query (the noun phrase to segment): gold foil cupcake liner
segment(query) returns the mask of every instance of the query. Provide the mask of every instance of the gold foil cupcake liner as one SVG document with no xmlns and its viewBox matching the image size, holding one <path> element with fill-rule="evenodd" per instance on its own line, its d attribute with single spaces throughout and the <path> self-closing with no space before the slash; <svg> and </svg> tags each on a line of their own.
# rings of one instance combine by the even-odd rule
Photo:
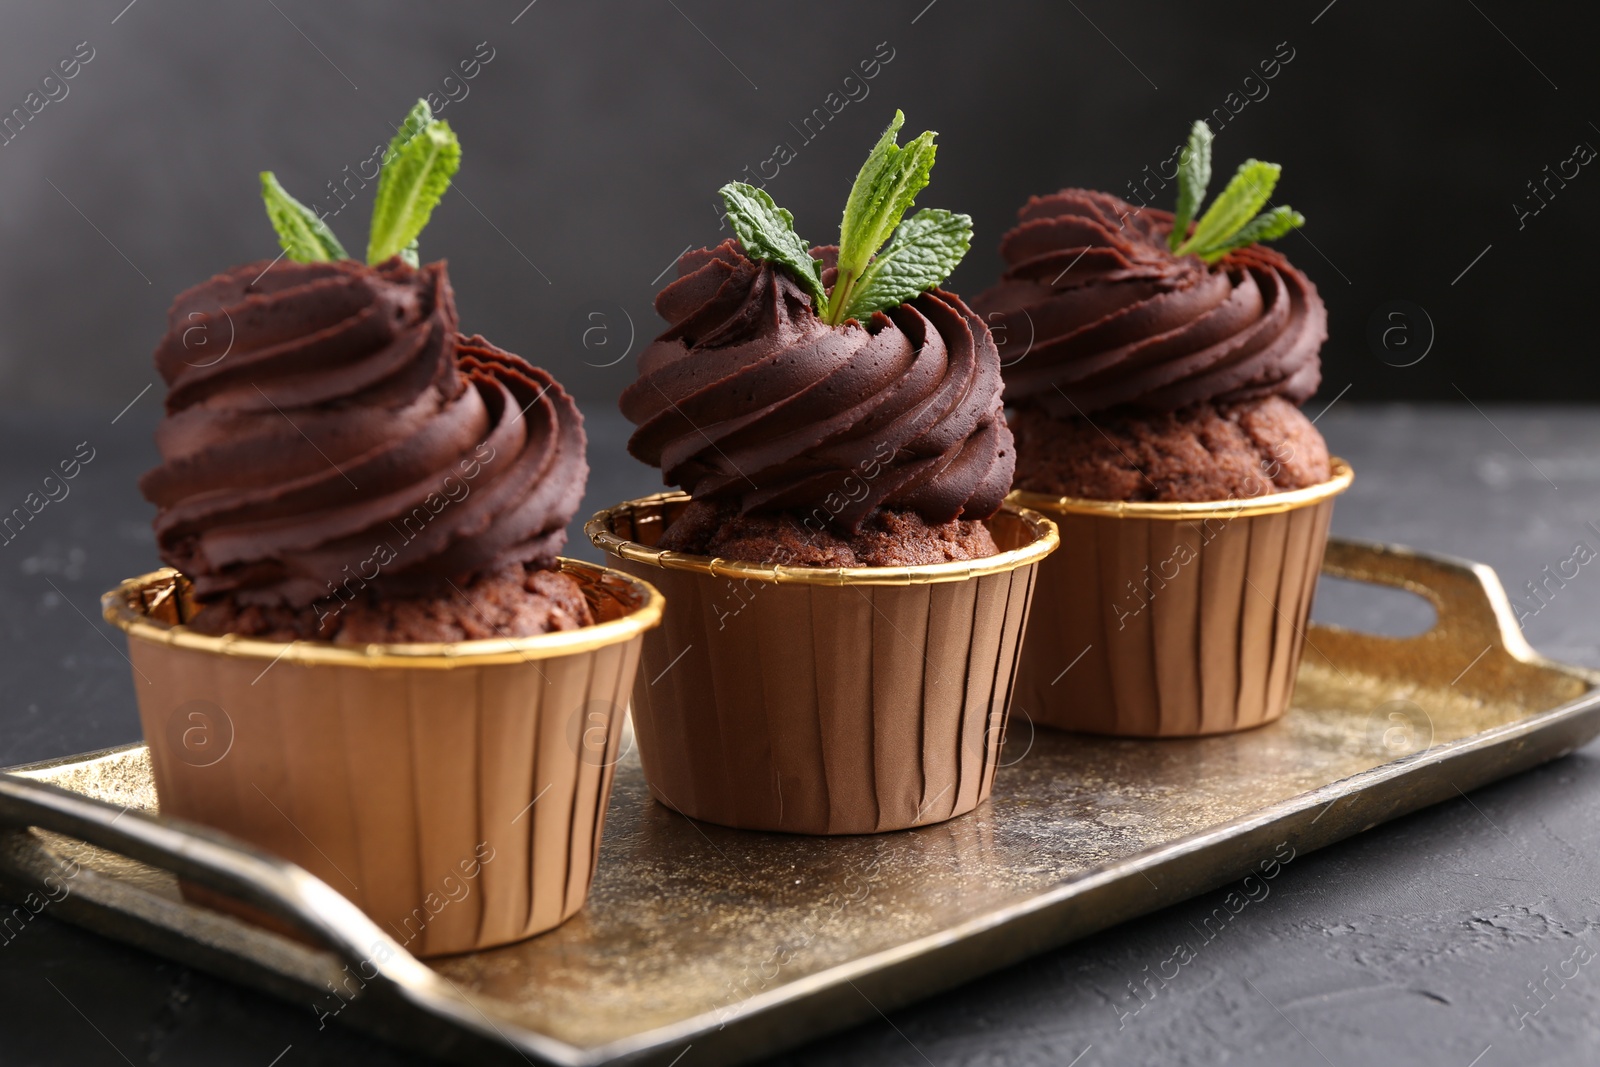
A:
<svg viewBox="0 0 1600 1067">
<path fill-rule="evenodd" d="M 1334 499 L 1352 483 L 1352 468 L 1335 457 L 1329 481 L 1305 489 L 1223 502 L 1181 503 L 1097 501 L 1017 491 L 1008 500 L 1052 516 L 1060 525 L 1063 550 L 1041 567 L 1035 616 L 1019 667 L 1016 705 L 1039 724 L 1066 730 L 1137 737 L 1185 737 L 1229 732 L 1273 722 L 1287 710 L 1305 638 L 1305 629 L 1325 549 Z"/>
<path fill-rule="evenodd" d="M 199 634 L 181 625 L 192 613 L 185 580 L 170 568 L 132 579 L 102 598 L 106 619 L 125 631 L 162 813 L 221 829 L 303 866 L 349 898 L 416 955 L 448 955 L 516 941 L 554 927 L 580 909 L 589 891 L 642 636 L 662 617 L 662 596 L 645 582 L 594 565 L 562 559 L 561 569 L 580 583 L 599 620 L 591 627 L 530 637 L 437 644 L 343 646 L 317 642 L 279 642 Z"/>
<path fill-rule="evenodd" d="M 652 547 L 689 499 L 685 494 L 662 494 L 617 505 L 596 515 L 585 530 L 619 568 L 657 583 L 670 603 L 661 628 L 647 635 L 633 697 L 633 721 L 644 771 L 653 794 L 664 804 L 694 818 L 738 828 L 814 834 L 870 833 L 939 822 L 972 810 L 990 794 L 1038 563 L 1059 543 L 1054 523 L 1034 512 L 1008 507 L 986 522 L 1002 552 L 986 559 L 896 568 L 816 568 L 756 564 L 665 551 Z"/>
</svg>

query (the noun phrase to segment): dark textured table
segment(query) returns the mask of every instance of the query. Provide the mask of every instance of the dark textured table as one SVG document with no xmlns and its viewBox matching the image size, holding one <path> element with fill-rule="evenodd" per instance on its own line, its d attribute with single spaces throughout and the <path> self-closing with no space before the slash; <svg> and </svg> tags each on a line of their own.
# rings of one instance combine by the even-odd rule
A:
<svg viewBox="0 0 1600 1067">
<path fill-rule="evenodd" d="M 1206 895 L 776 1059 L 773 1063 L 991 1065 L 1214 1064 L 1420 1064 L 1461 1067 L 1600 1062 L 1600 917 L 1600 751 L 1594 745 L 1565 759 L 1298 860 L 1274 882 L 1272 893 L 1132 1016 L 1130 985 L 1171 953 L 1222 894 Z M 1561 583 L 1544 570 L 1600 551 L 1600 420 L 1591 409 L 1361 408 L 1339 403 L 1319 422 L 1335 449 L 1356 467 L 1356 484 L 1336 509 L 1335 532 L 1487 561 L 1524 605 L 1527 637 L 1550 657 L 1600 667 L 1600 558 Z M 0 766 L 134 741 L 139 731 L 120 635 L 97 621 L 100 592 L 155 563 L 149 517 L 134 480 L 154 459 L 149 435 L 157 405 L 147 396 L 122 417 L 9 414 L 0 429 L 0 515 L 19 505 L 61 461 L 94 450 L 64 497 L 0 536 L 0 598 L 5 692 L 0 707 Z M 328 1065 L 420 1062 L 332 1026 L 319 1032 L 314 1015 L 42 917 L 0 944 L 0 1064 Z M 654 475 L 625 457 L 617 420 L 591 419 L 593 476 L 587 510 L 654 488 Z M 1396 633 L 1425 626 L 1427 612 L 1325 583 L 1317 617 Z"/>
</svg>

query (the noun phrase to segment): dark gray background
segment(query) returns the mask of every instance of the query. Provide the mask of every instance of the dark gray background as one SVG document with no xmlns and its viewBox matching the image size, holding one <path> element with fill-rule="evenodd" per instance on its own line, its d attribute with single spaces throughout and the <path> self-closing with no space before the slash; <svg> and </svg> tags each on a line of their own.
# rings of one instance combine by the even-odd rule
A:
<svg viewBox="0 0 1600 1067">
<path fill-rule="evenodd" d="M 1520 231 L 1513 202 L 1584 140 L 1600 146 L 1592 53 L 1600 18 L 1593 5 L 1485 0 L 1380 5 L 1366 0 L 1201 3 L 924 0 L 790 4 L 659 0 L 506 0 L 490 4 L 137 1 L 112 23 L 127 0 L 6 5 L 0 39 L 0 114 L 18 105 L 56 59 L 86 39 L 97 55 L 0 155 L 0 396 L 16 405 L 121 407 L 152 379 L 148 359 L 172 295 L 216 271 L 278 252 L 258 199 L 256 172 L 269 168 L 306 201 L 369 154 L 411 104 L 487 40 L 496 57 L 443 112 L 464 140 L 464 169 L 423 239 L 424 256 L 449 258 L 465 325 L 550 368 L 591 408 L 608 405 L 631 373 L 631 359 L 600 369 L 656 332 L 651 283 L 683 249 L 720 238 L 714 190 L 790 142 L 798 155 L 768 187 L 810 241 L 831 241 L 853 171 L 897 105 L 908 113 L 908 131 L 940 130 L 940 159 L 922 203 L 972 213 L 978 236 L 953 285 L 972 294 L 998 275 L 997 240 L 1026 196 L 1077 183 L 1118 192 L 1170 153 L 1193 119 L 1222 106 L 1284 41 L 1295 57 L 1217 134 L 1218 185 L 1248 155 L 1284 164 L 1280 195 L 1311 220 L 1282 246 L 1318 283 L 1333 312 L 1323 402 L 1353 383 L 1348 399 L 1562 399 L 1600 398 L 1600 366 L 1586 355 L 1600 178 L 1587 167 Z M 1433 353 L 1413 368 L 1386 367 L 1366 342 L 1368 319 L 1397 299 L 1422 307 L 1438 336 Z M 882 42 L 894 53 L 861 102 L 851 103 L 807 145 L 794 128 Z M 332 222 L 350 248 L 363 248 L 371 190 Z M 1421 351 L 1429 323 L 1412 310 L 1405 354 Z"/>
</svg>

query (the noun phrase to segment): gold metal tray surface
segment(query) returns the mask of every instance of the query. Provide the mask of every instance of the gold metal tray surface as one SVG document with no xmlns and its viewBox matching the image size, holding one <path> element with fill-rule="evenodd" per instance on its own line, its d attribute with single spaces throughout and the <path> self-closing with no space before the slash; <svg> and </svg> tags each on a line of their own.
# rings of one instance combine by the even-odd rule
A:
<svg viewBox="0 0 1600 1067">
<path fill-rule="evenodd" d="M 1524 643 L 1498 579 L 1486 566 L 1336 539 L 1323 573 L 1408 590 L 1431 601 L 1438 619 L 1426 634 L 1396 638 L 1312 625 L 1291 711 L 1281 722 L 1239 735 L 1167 741 L 1105 739 L 1030 730 L 1024 707 L 1015 709 L 991 803 L 950 822 L 892 834 L 826 839 L 736 831 L 693 822 L 653 802 L 633 754 L 620 763 L 590 905 L 561 928 L 518 945 L 423 964 L 336 892 L 302 870 L 209 830 L 159 816 L 145 748 L 134 746 L 17 769 L 0 777 L 0 892 L 56 916 L 301 1004 L 323 1017 L 458 1063 L 671 1064 L 691 1046 L 694 1064 L 737 1063 L 843 1028 L 1044 950 L 1234 881 L 1243 900 L 1295 856 L 1568 752 L 1600 733 L 1600 675 L 1540 658 Z M 179 875 L 264 910 L 300 932 L 294 939 L 185 902 L 176 888 Z"/>
</svg>

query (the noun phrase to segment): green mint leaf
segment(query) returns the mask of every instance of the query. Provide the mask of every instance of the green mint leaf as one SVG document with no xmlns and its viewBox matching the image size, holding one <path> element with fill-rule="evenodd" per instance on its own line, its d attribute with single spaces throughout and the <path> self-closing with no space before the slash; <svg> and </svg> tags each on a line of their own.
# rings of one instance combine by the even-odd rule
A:
<svg viewBox="0 0 1600 1067">
<path fill-rule="evenodd" d="M 383 163 L 386 167 L 415 136 L 427 128 L 434 120 L 431 109 L 425 99 L 419 99 L 408 113 L 389 144 Z"/>
<path fill-rule="evenodd" d="M 418 237 L 460 165 L 461 151 L 458 139 L 445 121 L 430 121 L 399 148 L 382 172 L 375 198 L 367 256 L 369 265 L 375 265 L 407 250 Z M 407 120 L 408 124 L 419 109 L 414 108 Z"/>
<path fill-rule="evenodd" d="M 776 205 L 771 196 L 764 191 L 745 183 L 732 182 L 718 190 L 727 209 L 726 215 L 747 255 L 753 258 L 787 267 L 815 299 L 816 308 L 820 308 L 826 299 L 820 276 L 819 262 L 811 257 L 809 247 L 794 231 L 792 214 Z"/>
<path fill-rule="evenodd" d="M 1249 159 L 1242 164 L 1227 186 L 1197 223 L 1193 233 L 1173 251 L 1181 255 L 1203 248 L 1213 248 L 1225 243 L 1253 218 L 1270 197 L 1282 170 L 1278 164 Z"/>
<path fill-rule="evenodd" d="M 270 171 L 262 171 L 260 175 L 262 194 L 267 213 L 287 257 L 294 262 L 305 263 L 350 258 L 331 230 L 312 210 L 289 194 Z"/>
<path fill-rule="evenodd" d="M 1169 248 L 1176 252 L 1187 235 L 1189 225 L 1203 200 L 1211 177 L 1211 149 L 1213 136 L 1204 120 L 1199 120 L 1194 123 L 1177 172 L 1178 196 L 1172 229 L 1169 235 Z"/>
<path fill-rule="evenodd" d="M 434 120 L 431 108 L 425 98 L 420 98 L 408 113 L 389 144 L 385 159 L 385 166 L 394 159 L 407 144 L 417 135 L 426 129 Z M 401 260 L 413 268 L 420 267 L 419 242 L 414 238 L 399 254 Z"/>
<path fill-rule="evenodd" d="M 1223 243 L 1196 250 L 1196 254 L 1207 263 L 1214 263 L 1231 251 L 1264 241 L 1274 240 L 1305 223 L 1304 216 L 1286 205 L 1277 207 L 1256 217 L 1240 229 Z"/>
<path fill-rule="evenodd" d="M 928 130 L 902 147 L 896 143 L 898 132 L 905 120 L 899 109 L 857 175 L 841 220 L 837 277 L 824 319 L 832 325 L 842 321 L 858 282 L 872 258 L 894 232 L 918 193 L 927 185 L 936 154 L 935 134 Z"/>
<path fill-rule="evenodd" d="M 923 209 L 901 224 L 886 248 L 874 258 L 863 272 L 839 321 L 854 319 L 864 322 L 874 312 L 894 307 L 941 283 L 956 267 L 969 249 L 973 232 L 971 216 L 938 209 Z"/>
</svg>

